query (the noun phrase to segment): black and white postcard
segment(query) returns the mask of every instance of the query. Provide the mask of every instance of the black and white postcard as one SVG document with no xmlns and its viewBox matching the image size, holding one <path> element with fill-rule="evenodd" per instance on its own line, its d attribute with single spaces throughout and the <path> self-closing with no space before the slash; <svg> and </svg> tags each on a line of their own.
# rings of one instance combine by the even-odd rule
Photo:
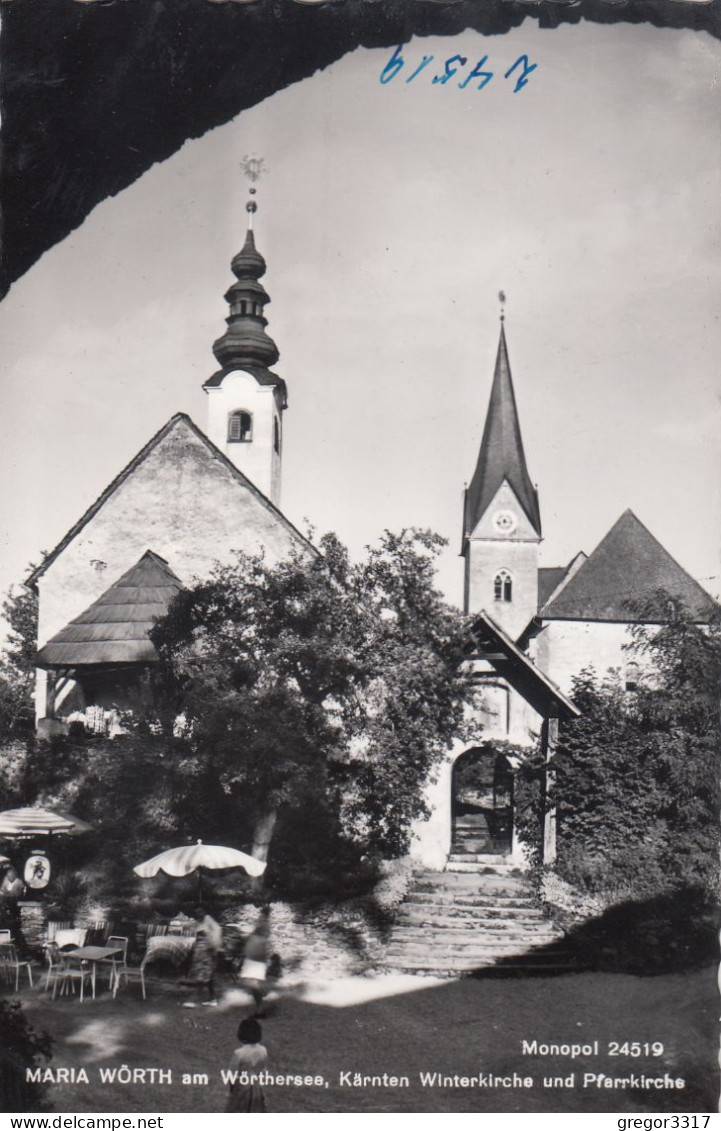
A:
<svg viewBox="0 0 721 1131">
<path fill-rule="evenodd" d="M 7 0 L 2 6 L 2 526 L 3 649 L 0 658 L 0 1004 L 4 1111 L 143 1114 L 146 1127 L 167 1113 L 616 1113 L 622 1131 L 635 1116 L 669 1114 L 668 1126 L 704 1128 L 718 1107 L 718 746 L 721 639 L 719 404 L 719 23 L 715 2 L 511 3 L 480 0 Z"/>
</svg>

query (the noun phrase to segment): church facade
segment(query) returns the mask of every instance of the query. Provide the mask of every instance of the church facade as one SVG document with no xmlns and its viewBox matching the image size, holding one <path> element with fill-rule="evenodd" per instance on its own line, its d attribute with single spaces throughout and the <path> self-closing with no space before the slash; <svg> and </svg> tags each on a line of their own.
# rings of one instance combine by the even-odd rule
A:
<svg viewBox="0 0 721 1131">
<path fill-rule="evenodd" d="M 139 675 L 158 658 L 147 636 L 155 617 L 162 616 L 178 587 L 209 577 L 216 563 L 230 564 L 236 551 L 262 552 L 271 564 L 296 549 L 309 554 L 317 552 L 279 509 L 284 415 L 287 404 L 287 385 L 272 369 L 280 354 L 266 330 L 265 307 L 270 300 L 260 280 L 267 266 L 255 246 L 252 221 L 255 204 L 250 201 L 246 243 L 230 264 L 235 278 L 225 295 L 229 308 L 226 331 L 212 346 L 220 368 L 203 385 L 208 398 L 208 426 L 206 434 L 185 414 L 175 414 L 116 477 L 29 579 L 39 596 L 36 708 L 39 732 L 54 733 L 75 719 L 106 733 L 136 694 Z"/>
<path fill-rule="evenodd" d="M 78 720 L 94 730 L 110 734 L 157 657 L 147 634 L 179 588 L 210 575 L 216 563 L 229 563 L 236 551 L 263 552 L 271 564 L 294 551 L 318 553 L 280 510 L 284 412 L 288 402 L 285 382 L 272 370 L 280 355 L 266 328 L 265 308 L 270 299 L 261 282 L 266 266 L 256 247 L 252 224 L 255 202 L 250 201 L 246 242 L 231 263 L 234 280 L 226 293 L 228 327 L 212 348 L 220 368 L 203 384 L 209 403 L 206 433 L 184 414 L 173 416 L 100 495 L 29 579 L 39 596 L 36 709 L 40 734 L 56 733 Z M 479 458 L 465 496 L 462 524 L 465 611 L 473 618 L 476 649 L 468 661 L 482 691 L 476 741 L 451 750 L 427 790 L 431 816 L 414 828 L 413 853 L 424 866 L 440 869 L 499 859 L 522 863 L 524 852 L 514 821 L 514 773 L 525 752 L 540 747 L 551 773 L 559 720 L 579 714 L 570 697 L 572 675 L 593 664 L 599 672 L 629 664 L 623 648 L 632 619 L 624 598 L 631 589 L 640 596 L 660 586 L 681 597 L 700 618 L 711 600 L 628 510 L 590 556 L 580 552 L 564 567 L 540 567 L 541 522 L 539 500 L 526 464 L 503 322 Z M 545 817 L 544 856 L 551 863 L 555 853 L 555 822 L 552 810 Z"/>
<path fill-rule="evenodd" d="M 713 603 L 709 595 L 669 554 L 630 510 L 625 511 L 589 556 L 580 550 L 565 567 L 540 566 L 542 531 L 539 499 L 527 467 L 502 315 L 500 339 L 478 460 L 464 498 L 462 554 L 464 559 L 464 611 L 475 619 L 480 648 L 472 663 L 483 692 L 477 744 L 456 746 L 426 793 L 431 817 L 416 827 L 414 853 L 426 867 L 463 869 L 465 864 L 506 860 L 522 865 L 525 853 L 514 823 L 514 771 L 525 752 L 540 748 L 547 762 L 547 784 L 553 773 L 553 752 L 560 720 L 579 713 L 570 698 L 574 676 L 591 667 L 602 677 L 612 668 L 631 693 L 641 673 L 638 657 L 628 650 L 638 614 L 633 607 L 661 589 L 683 602 L 693 617 L 703 623 Z M 549 811 L 544 822 L 544 860 L 549 863 L 555 858 L 555 815 Z"/>
</svg>

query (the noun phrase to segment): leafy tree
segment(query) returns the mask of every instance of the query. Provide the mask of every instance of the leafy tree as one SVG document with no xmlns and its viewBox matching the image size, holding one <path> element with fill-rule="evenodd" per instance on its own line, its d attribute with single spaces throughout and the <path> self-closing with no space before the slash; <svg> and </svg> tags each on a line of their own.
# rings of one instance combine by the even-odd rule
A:
<svg viewBox="0 0 721 1131">
<path fill-rule="evenodd" d="M 399 854 L 407 848 L 411 821 L 425 812 L 422 786 L 463 724 L 464 704 L 472 698 L 471 682 L 459 667 L 466 641 L 465 621 L 433 589 L 433 560 L 443 540 L 426 532 L 404 531 L 398 535 L 387 533 L 359 566 L 351 563 L 344 547 L 333 535 L 321 540 L 322 555 L 298 552 L 272 567 L 262 557 L 239 554 L 234 565 L 217 568 L 211 579 L 179 593 L 151 635 L 161 658 L 160 696 L 164 709 L 154 722 L 169 743 L 184 797 L 199 798 L 209 782 L 224 795 L 226 814 L 236 814 L 235 840 L 243 840 L 243 818 L 253 821 L 253 852 L 266 857 L 279 813 L 314 808 L 321 798 L 343 836 L 368 853 Z"/>
<path fill-rule="evenodd" d="M 26 746 L 34 724 L 34 707 L 33 694 L 35 678 L 34 658 L 37 636 L 37 598 L 28 588 L 10 589 L 2 604 L 2 612 L 6 625 L 6 640 L 0 659 L 0 809 L 16 804 L 21 800 L 26 761 Z"/>
<path fill-rule="evenodd" d="M 31 727 L 34 719 L 33 693 L 35 674 L 34 658 L 37 639 L 37 596 L 30 590 L 24 587 L 20 589 L 11 588 L 2 604 L 2 613 L 8 626 L 6 643 L 0 662 L 0 740 L 25 732 Z"/>
<path fill-rule="evenodd" d="M 709 625 L 695 624 L 679 603 L 665 594 L 657 594 L 652 601 L 634 611 L 639 622 L 632 628 L 634 655 L 646 661 L 647 671 L 635 691 L 628 692 L 616 677 L 599 681 L 592 671 L 583 672 L 574 683 L 573 696 L 583 715 L 563 728 L 557 756 L 556 802 L 559 822 L 559 870 L 568 877 L 596 889 L 614 888 L 645 895 L 669 887 L 696 884 L 715 891 L 718 866 L 719 831 L 718 739 L 721 684 L 721 627 L 717 610 L 709 614 Z"/>
</svg>

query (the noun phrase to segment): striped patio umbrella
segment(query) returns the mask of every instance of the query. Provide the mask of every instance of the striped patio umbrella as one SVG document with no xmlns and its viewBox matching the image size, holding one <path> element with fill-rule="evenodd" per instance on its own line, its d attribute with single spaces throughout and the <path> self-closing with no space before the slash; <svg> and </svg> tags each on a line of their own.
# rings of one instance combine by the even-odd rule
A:
<svg viewBox="0 0 721 1131">
<path fill-rule="evenodd" d="M 25 807 L 0 811 L 0 837 L 7 839 L 86 831 L 92 827 L 70 815 L 57 813 L 46 809 L 34 807 Z"/>
<path fill-rule="evenodd" d="M 216 870 L 241 868 L 254 878 L 262 875 L 266 868 L 266 863 L 235 849 L 222 846 L 205 844 L 199 839 L 195 845 L 182 846 L 164 851 L 133 868 L 134 872 L 141 878 L 151 878 L 161 871 L 169 876 L 178 877 L 186 876 L 201 870 Z"/>
</svg>

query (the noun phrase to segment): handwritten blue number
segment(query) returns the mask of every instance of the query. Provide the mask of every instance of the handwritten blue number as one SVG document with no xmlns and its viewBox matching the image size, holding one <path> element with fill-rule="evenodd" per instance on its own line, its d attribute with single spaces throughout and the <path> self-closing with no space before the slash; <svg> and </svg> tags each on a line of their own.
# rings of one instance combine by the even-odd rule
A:
<svg viewBox="0 0 721 1131">
<path fill-rule="evenodd" d="M 421 63 L 411 75 L 406 79 L 406 83 L 410 83 L 423 69 L 426 66 L 433 60 L 434 56 L 432 55 L 424 56 Z"/>
<path fill-rule="evenodd" d="M 524 54 L 520 56 L 504 75 L 504 78 L 508 78 L 517 67 L 521 64 L 523 65 L 523 70 L 521 74 L 518 78 L 514 87 L 513 94 L 517 93 L 527 84 L 528 80 L 527 76 L 531 74 L 537 68 L 537 64 L 529 64 L 528 56 Z"/>
<path fill-rule="evenodd" d="M 403 45 L 401 43 L 395 50 L 391 58 L 382 71 L 380 77 L 380 82 L 385 85 L 392 80 L 404 66 L 404 61 L 400 53 Z"/>
<path fill-rule="evenodd" d="M 432 80 L 433 84 L 445 84 L 455 75 L 458 69 L 458 65 L 452 66 L 456 61 L 462 66 L 466 64 L 467 58 L 457 54 L 445 60 L 445 74 L 436 76 Z"/>
<path fill-rule="evenodd" d="M 482 78 L 478 86 L 478 90 L 482 90 L 493 78 L 494 73 L 489 71 L 483 71 L 483 66 L 487 63 L 488 56 L 484 55 L 479 61 L 464 81 L 458 84 L 459 88 L 463 89 L 475 78 Z"/>
</svg>

